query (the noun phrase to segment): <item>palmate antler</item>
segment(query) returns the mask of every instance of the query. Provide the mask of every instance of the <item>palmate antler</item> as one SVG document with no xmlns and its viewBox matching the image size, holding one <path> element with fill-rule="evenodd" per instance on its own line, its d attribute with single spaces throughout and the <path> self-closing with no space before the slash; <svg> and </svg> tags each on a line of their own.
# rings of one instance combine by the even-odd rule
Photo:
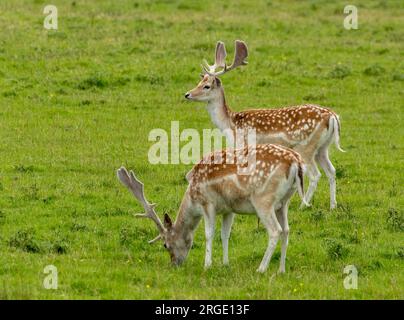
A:
<svg viewBox="0 0 404 320">
<path fill-rule="evenodd" d="M 227 54 L 224 43 L 220 41 L 217 43 L 215 55 L 215 62 L 211 67 L 204 59 L 204 65 L 202 65 L 203 70 L 208 74 L 212 76 L 219 76 L 225 73 L 242 65 L 246 65 L 248 62 L 244 60 L 248 57 L 248 50 L 247 46 L 244 42 L 240 40 L 235 40 L 235 54 L 233 62 L 231 66 L 227 66 L 225 60 Z M 216 72 L 216 68 L 224 68 L 220 71 Z"/>
<path fill-rule="evenodd" d="M 155 222 L 156 225 L 159 232 L 158 236 L 152 240 L 149 241 L 150 244 L 160 239 L 166 231 L 162 223 L 156 213 L 154 208 L 157 204 L 150 204 L 147 200 L 144 195 L 144 185 L 141 181 L 137 179 L 133 171 L 128 172 L 125 167 L 121 167 L 117 172 L 118 179 L 130 190 L 134 196 L 142 205 L 146 213 L 140 214 L 135 214 L 135 217 L 142 218 L 148 218 Z"/>
</svg>

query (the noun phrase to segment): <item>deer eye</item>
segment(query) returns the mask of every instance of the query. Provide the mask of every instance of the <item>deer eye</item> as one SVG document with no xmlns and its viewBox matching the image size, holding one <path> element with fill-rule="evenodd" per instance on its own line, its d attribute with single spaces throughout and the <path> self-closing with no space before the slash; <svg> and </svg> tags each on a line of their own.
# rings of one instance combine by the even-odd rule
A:
<svg viewBox="0 0 404 320">
<path fill-rule="evenodd" d="M 167 248 L 167 246 L 164 242 L 164 248 Z"/>
<path fill-rule="evenodd" d="M 207 89 L 207 90 L 211 88 L 209 87 L 211 86 L 207 85 L 203 87 L 203 89 Z"/>
</svg>

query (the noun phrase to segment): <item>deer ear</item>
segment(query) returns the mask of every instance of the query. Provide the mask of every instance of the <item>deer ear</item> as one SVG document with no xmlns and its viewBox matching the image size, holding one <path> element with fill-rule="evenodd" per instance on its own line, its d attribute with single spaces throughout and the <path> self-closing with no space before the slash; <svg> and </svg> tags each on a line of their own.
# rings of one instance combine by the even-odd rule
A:
<svg viewBox="0 0 404 320">
<path fill-rule="evenodd" d="M 172 223 L 171 219 L 167 213 L 165 213 L 164 216 L 164 226 L 166 229 L 170 229 L 172 227 Z"/>
<path fill-rule="evenodd" d="M 221 87 L 222 84 L 220 79 L 216 77 L 215 78 L 215 83 L 217 87 Z"/>
</svg>

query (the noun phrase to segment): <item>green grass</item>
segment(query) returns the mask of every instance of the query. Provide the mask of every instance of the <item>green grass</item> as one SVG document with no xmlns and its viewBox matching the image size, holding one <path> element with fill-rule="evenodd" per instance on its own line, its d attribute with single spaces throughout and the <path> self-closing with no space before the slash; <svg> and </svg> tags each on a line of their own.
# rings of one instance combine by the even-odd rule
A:
<svg viewBox="0 0 404 320">
<path fill-rule="evenodd" d="M 43 28 L 43 8 L 49 2 L 38 0 L 7 0 L 0 3 L 0 284 L 0 299 L 92 299 L 96 298 L 139 299 L 167 298 L 352 299 L 404 298 L 403 184 L 404 19 L 404 7 L 401 1 L 353 1 L 359 11 L 359 29 L 347 31 L 343 27 L 345 1 L 240 1 L 226 4 L 215 1 L 111 1 L 54 0 L 59 12 L 59 30 L 50 32 Z M 185 174 L 192 165 L 149 165 L 147 157 L 149 132 L 154 128 L 170 129 L 170 121 L 179 120 L 181 128 L 213 128 L 203 105 L 184 101 L 183 94 L 198 83 L 201 59 L 212 59 L 215 42 L 224 40 L 231 57 L 234 39 L 245 39 L 250 49 L 249 65 L 223 77 L 228 102 L 235 111 L 253 107 L 276 107 L 311 102 L 331 107 L 342 117 L 341 143 L 348 153 L 330 152 L 337 169 L 339 209 L 329 213 L 328 183 L 323 175 L 311 209 L 298 210 L 298 198 L 294 196 L 289 212 L 291 231 L 286 274 L 278 277 L 279 247 L 265 275 L 255 273 L 264 252 L 268 238 L 263 227 L 257 230 L 255 217 L 236 216 L 230 243 L 230 267 L 222 267 L 219 221 L 215 238 L 213 267 L 205 272 L 203 267 L 204 249 L 203 226 L 199 226 L 189 258 L 181 268 L 172 268 L 161 244 L 147 245 L 157 232 L 149 221 L 135 220 L 132 214 L 140 211 L 140 207 L 116 179 L 115 170 L 122 165 L 134 169 L 145 183 L 148 199 L 158 203 L 159 212 L 175 213 L 186 187 Z M 59 290 L 45 290 L 42 285 L 44 267 L 49 264 L 57 266 L 59 273 Z M 359 269 L 358 290 L 345 290 L 343 268 L 351 263 Z"/>
</svg>

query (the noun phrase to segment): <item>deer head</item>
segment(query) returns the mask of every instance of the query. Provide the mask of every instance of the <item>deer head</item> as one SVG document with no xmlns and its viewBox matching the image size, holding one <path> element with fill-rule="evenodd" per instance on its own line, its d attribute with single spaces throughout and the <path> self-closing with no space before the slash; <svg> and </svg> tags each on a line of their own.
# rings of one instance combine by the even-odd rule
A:
<svg viewBox="0 0 404 320">
<path fill-rule="evenodd" d="M 164 223 L 161 222 L 155 210 L 156 204 L 149 203 L 145 197 L 144 192 L 144 184 L 139 180 L 138 180 L 133 171 L 128 172 L 123 166 L 117 172 L 118 179 L 127 187 L 144 208 L 145 213 L 139 214 L 135 214 L 135 217 L 140 218 L 147 218 L 153 221 L 157 228 L 158 236 L 148 242 L 151 244 L 159 240 L 164 240 L 164 246 L 169 253 L 171 258 L 171 262 L 175 265 L 181 264 L 185 259 L 190 249 L 192 244 L 179 237 L 168 214 L 164 214 Z"/>
<path fill-rule="evenodd" d="M 243 41 L 237 40 L 235 42 L 235 54 L 233 63 L 228 67 L 225 60 L 227 55 L 224 43 L 220 41 L 217 42 L 215 54 L 215 64 L 209 65 L 205 59 L 202 68 L 203 70 L 202 79 L 195 88 L 185 94 L 185 98 L 197 101 L 210 101 L 220 96 L 221 81 L 218 77 L 242 65 L 246 65 L 248 63 L 244 60 L 248 57 L 248 50 L 246 45 Z M 218 71 L 217 69 L 222 69 Z"/>
</svg>

